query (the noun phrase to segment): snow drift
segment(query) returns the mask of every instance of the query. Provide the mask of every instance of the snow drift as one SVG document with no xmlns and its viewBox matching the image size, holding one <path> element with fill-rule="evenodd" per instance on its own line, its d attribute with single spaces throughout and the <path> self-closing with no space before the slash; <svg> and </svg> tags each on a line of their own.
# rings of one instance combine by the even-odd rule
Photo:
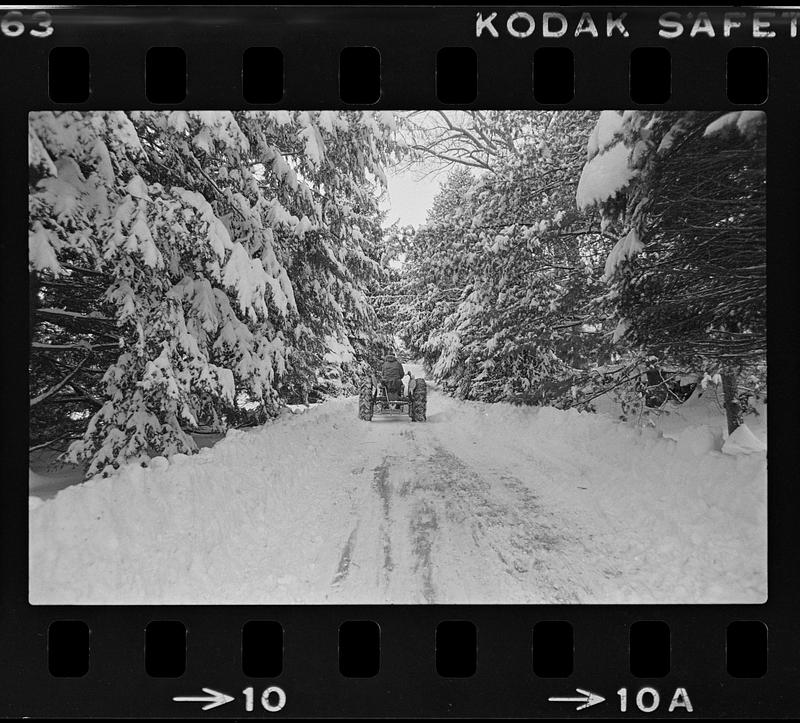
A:
<svg viewBox="0 0 800 723">
<path fill-rule="evenodd" d="M 638 430 L 601 414 L 456 401 L 432 391 L 427 425 L 395 419 L 366 423 L 356 419 L 356 399 L 333 400 L 299 415 L 288 414 L 249 432 L 233 431 L 215 446 L 191 457 L 156 460 L 150 467 L 126 466 L 108 478 L 96 477 L 44 501 L 35 500 L 30 509 L 30 603 L 41 604 L 501 603 L 760 603 L 766 599 L 766 453 L 729 455 L 717 450 L 711 434 L 689 428 L 672 440 L 653 430 Z"/>
</svg>

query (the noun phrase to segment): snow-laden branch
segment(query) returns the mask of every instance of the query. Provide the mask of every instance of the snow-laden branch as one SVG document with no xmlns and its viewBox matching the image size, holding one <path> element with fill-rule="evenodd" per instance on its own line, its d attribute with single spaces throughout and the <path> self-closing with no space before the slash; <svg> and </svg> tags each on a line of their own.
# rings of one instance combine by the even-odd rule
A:
<svg viewBox="0 0 800 723">
<path fill-rule="evenodd" d="M 94 269 L 82 267 L 67 263 L 61 263 L 62 268 L 64 268 L 81 273 L 90 275 L 99 276 L 107 276 L 104 272 Z"/>
<path fill-rule="evenodd" d="M 236 212 L 236 214 L 245 222 L 249 221 L 244 214 L 238 207 L 228 201 L 227 197 L 223 192 L 218 185 L 205 171 L 199 161 L 191 152 L 188 156 L 188 158 L 193 161 L 197 169 L 212 187 L 215 191 L 218 197 L 224 202 L 227 207 Z"/>
</svg>

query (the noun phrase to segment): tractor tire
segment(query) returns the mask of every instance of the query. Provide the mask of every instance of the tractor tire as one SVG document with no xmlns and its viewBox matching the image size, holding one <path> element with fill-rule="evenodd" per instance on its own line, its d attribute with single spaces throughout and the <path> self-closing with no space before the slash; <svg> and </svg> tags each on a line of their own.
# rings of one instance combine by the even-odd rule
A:
<svg viewBox="0 0 800 723">
<path fill-rule="evenodd" d="M 413 389 L 411 393 L 412 397 L 411 404 L 411 419 L 415 422 L 421 422 L 426 421 L 427 399 L 427 389 L 425 380 L 421 378 L 414 379 Z"/>
<path fill-rule="evenodd" d="M 359 419 L 366 421 L 372 421 L 374 406 L 374 388 L 369 380 L 364 380 L 361 385 L 359 392 L 359 404 L 358 415 Z"/>
</svg>

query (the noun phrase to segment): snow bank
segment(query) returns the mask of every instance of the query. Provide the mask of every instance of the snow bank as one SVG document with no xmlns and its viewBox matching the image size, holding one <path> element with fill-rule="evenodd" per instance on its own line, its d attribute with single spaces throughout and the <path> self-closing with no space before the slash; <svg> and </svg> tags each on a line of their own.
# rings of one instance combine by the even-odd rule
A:
<svg viewBox="0 0 800 723">
<path fill-rule="evenodd" d="M 726 440 L 722 448 L 723 453 L 734 455 L 741 454 L 749 454 L 765 451 L 765 446 L 753 433 L 746 424 L 742 424 L 734 430 Z"/>
<path fill-rule="evenodd" d="M 766 599 L 767 488 L 765 452 L 743 447 L 753 443 L 745 431 L 730 436 L 724 453 L 719 427 L 672 422 L 673 440 L 654 429 L 639 429 L 602 414 L 452 400 L 429 386 L 429 422 L 423 426 L 397 418 L 364 423 L 356 418 L 356 398 L 332 400 L 299 414 L 288 413 L 250 432 L 237 431 L 196 455 L 154 460 L 148 469 L 133 465 L 60 491 L 53 499 L 33 502 L 29 511 L 31 604 L 250 604 L 327 603 L 348 567 L 358 583 L 335 602 L 415 602 L 413 594 L 424 561 L 438 602 L 759 603 Z M 385 549 L 391 537 L 395 562 L 387 567 Z M 703 397 L 694 406 L 711 404 Z"/>
<path fill-rule="evenodd" d="M 651 428 L 639 428 L 616 421 L 603 414 L 582 413 L 575 410 L 474 404 L 471 411 L 454 411 L 450 421 L 454 427 L 474 425 L 483 449 L 494 448 L 510 456 L 515 448 L 527 445 L 537 458 L 549 458 L 562 468 L 551 472 L 556 480 L 565 472 L 562 480 L 548 490 L 552 500 L 571 510 L 580 509 L 596 519 L 586 525 L 596 544 L 603 542 L 614 549 L 619 574 L 601 596 L 584 602 L 629 603 L 760 603 L 766 601 L 767 539 L 767 482 L 765 453 L 723 454 L 720 450 L 721 434 L 707 426 L 684 429 L 676 441 Z"/>
<path fill-rule="evenodd" d="M 681 431 L 677 439 L 677 445 L 678 453 L 686 457 L 699 456 L 706 454 L 713 451 L 719 451 L 722 447 L 723 441 L 722 434 L 707 426 L 690 426 Z"/>
<path fill-rule="evenodd" d="M 274 422 L 246 432 L 232 429 L 223 440 L 193 456 L 175 455 L 171 461 L 157 457 L 149 468 L 128 464 L 106 479 L 99 476 L 60 491 L 53 499 L 38 503 L 30 509 L 30 603 L 35 604 L 164 604 L 232 603 L 270 599 L 295 582 L 288 570 L 308 570 L 308 544 L 332 500 L 328 488 L 317 483 L 332 474 L 331 455 L 322 454 L 324 446 L 337 458 L 347 457 L 347 444 L 336 445 L 337 418 L 351 412 L 352 401 L 333 400 L 300 415 L 286 414 Z M 285 571 L 279 576 L 251 574 L 254 569 L 269 569 L 269 558 L 281 554 L 273 567 Z"/>
</svg>

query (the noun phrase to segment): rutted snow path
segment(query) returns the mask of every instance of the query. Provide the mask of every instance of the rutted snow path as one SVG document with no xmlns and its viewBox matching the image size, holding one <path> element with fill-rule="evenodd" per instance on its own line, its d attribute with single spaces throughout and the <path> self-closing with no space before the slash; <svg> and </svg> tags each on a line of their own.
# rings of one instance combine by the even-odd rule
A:
<svg viewBox="0 0 800 723">
<path fill-rule="evenodd" d="M 356 400 L 338 400 L 246 433 L 234 432 L 212 449 L 153 470 L 130 465 L 112 478 L 91 480 L 31 509 L 31 603 L 471 603 L 760 602 L 766 593 L 766 481 L 764 455 L 734 458 L 710 451 L 700 456 L 675 441 L 641 433 L 592 415 L 459 402 L 430 389 L 427 424 L 414 424 L 405 416 L 376 417 L 371 424 L 356 419 Z"/>
<path fill-rule="evenodd" d="M 514 460 L 504 460 L 471 435 L 458 446 L 473 445 L 468 462 L 439 429 L 438 417 L 442 417 L 446 399 L 432 395 L 430 421 L 427 425 L 412 425 L 398 417 L 375 420 L 366 434 L 364 466 L 355 469 L 347 490 L 353 512 L 352 528 L 343 537 L 339 561 L 326 598 L 327 602 L 466 603 L 514 601 L 561 602 L 578 601 L 581 592 L 588 592 L 570 560 L 574 552 L 584 553 L 574 519 L 542 507 L 533 486 L 515 476 Z"/>
</svg>

